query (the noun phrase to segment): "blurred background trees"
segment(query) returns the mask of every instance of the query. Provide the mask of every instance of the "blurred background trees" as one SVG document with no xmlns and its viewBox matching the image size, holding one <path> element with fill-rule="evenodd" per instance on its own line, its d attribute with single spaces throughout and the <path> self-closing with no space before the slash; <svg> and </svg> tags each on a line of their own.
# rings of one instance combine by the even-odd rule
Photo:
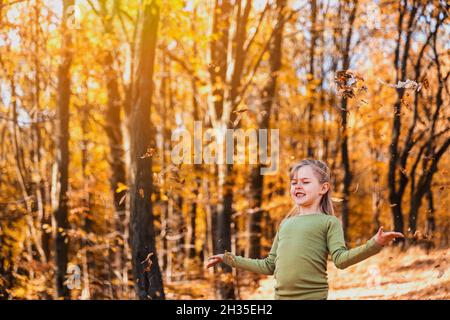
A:
<svg viewBox="0 0 450 320">
<path fill-rule="evenodd" d="M 291 207 L 288 173 L 291 164 L 308 156 L 325 160 L 333 171 L 333 196 L 337 215 L 341 218 L 348 243 L 351 247 L 365 242 L 380 225 L 407 234 L 400 247 L 448 248 L 449 220 L 449 69 L 449 6 L 445 1 L 429 0 L 376 1 L 208 0 L 138 1 L 102 0 L 71 1 L 1 0 L 0 11 L 0 299 L 163 299 L 177 291 L 177 284 L 206 279 L 218 299 L 237 299 L 246 276 L 224 265 L 205 271 L 203 264 L 209 255 L 230 251 L 253 258 L 266 256 L 280 221 Z M 203 129 L 280 129 L 279 172 L 274 175 L 260 175 L 263 164 L 178 164 L 171 162 L 172 132 L 194 132 L 194 121 L 201 121 Z M 213 141 L 203 147 L 218 148 Z"/>
</svg>

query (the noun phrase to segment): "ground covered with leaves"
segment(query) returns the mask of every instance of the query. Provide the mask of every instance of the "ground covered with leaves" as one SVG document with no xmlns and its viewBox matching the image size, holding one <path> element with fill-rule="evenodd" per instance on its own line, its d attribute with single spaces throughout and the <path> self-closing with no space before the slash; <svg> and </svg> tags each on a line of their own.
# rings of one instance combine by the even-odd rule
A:
<svg viewBox="0 0 450 320">
<path fill-rule="evenodd" d="M 448 271 L 449 249 L 436 249 L 427 253 L 424 249 L 413 247 L 404 252 L 397 248 L 386 248 L 377 255 L 344 270 L 339 270 L 329 260 L 328 273 L 330 290 L 329 295 L 329 300 L 346 300 L 353 299 L 357 300 L 402 299 L 450 299 L 450 275 Z M 211 280 L 205 279 L 180 282 L 166 283 L 167 299 L 216 299 Z M 272 276 L 262 276 L 258 280 L 239 270 L 238 274 L 239 292 L 239 298 L 244 300 L 251 299 L 273 299 L 275 281 Z"/>
</svg>

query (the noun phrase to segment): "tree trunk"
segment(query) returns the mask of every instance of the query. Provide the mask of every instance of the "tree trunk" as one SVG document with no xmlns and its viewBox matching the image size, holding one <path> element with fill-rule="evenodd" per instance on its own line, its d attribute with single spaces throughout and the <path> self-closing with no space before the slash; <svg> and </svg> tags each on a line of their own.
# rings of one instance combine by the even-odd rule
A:
<svg viewBox="0 0 450 320">
<path fill-rule="evenodd" d="M 401 109 L 403 98 L 405 92 L 405 88 L 397 88 L 397 99 L 394 105 L 394 111 L 391 142 L 389 149 L 390 154 L 388 178 L 389 192 L 389 197 L 392 213 L 394 225 L 394 231 L 403 233 L 404 225 L 404 219 L 402 209 L 402 200 L 404 192 L 404 182 L 400 181 L 400 185 L 397 185 L 397 181 L 396 177 L 398 168 L 399 158 L 399 143 L 401 131 Z M 395 82 L 406 80 L 406 76 L 408 57 L 411 37 L 413 29 L 412 26 L 417 10 L 417 4 L 413 2 L 412 8 L 408 10 L 408 0 L 399 4 L 399 15 L 397 24 L 398 32 L 397 42 L 394 54 L 394 65 L 396 73 L 396 78 Z M 408 11 L 410 13 L 407 25 L 405 37 L 403 34 L 403 21 Z M 402 243 L 405 241 L 401 238 L 396 238 L 393 243 Z M 400 57 L 402 42 L 403 37 L 405 39 L 403 49 L 403 55 Z"/>
<path fill-rule="evenodd" d="M 124 237 L 126 227 L 126 201 L 122 198 L 126 195 L 127 189 L 116 190 L 119 188 L 126 185 L 126 181 L 125 156 L 123 146 L 123 137 L 121 129 L 121 102 L 117 80 L 118 76 L 114 70 L 114 63 L 112 51 L 108 51 L 106 54 L 105 64 L 106 72 L 105 76 L 107 85 L 108 101 L 107 109 L 105 117 L 106 122 L 105 127 L 109 143 L 109 162 L 111 169 L 110 186 L 113 196 L 115 212 L 114 217 L 115 230 L 117 233 L 114 243 L 115 248 L 114 259 L 114 269 L 121 275 L 119 279 L 120 283 L 114 286 L 115 298 L 121 298 L 124 290 L 125 292 L 127 286 L 123 281 L 125 277 L 127 258 L 125 251 L 125 247 L 126 239 Z"/>
<path fill-rule="evenodd" d="M 432 239 L 434 237 L 434 233 L 436 229 L 435 219 L 434 212 L 435 211 L 433 198 L 433 194 L 430 188 L 427 192 L 428 208 L 426 220 L 425 234 Z"/>
<path fill-rule="evenodd" d="M 224 108 L 225 86 L 227 82 L 227 70 L 229 39 L 230 22 L 232 11 L 232 6 L 229 0 L 220 1 L 216 0 L 214 9 L 213 20 L 213 34 L 218 37 L 212 39 L 210 46 L 211 64 L 209 70 L 210 74 L 211 84 L 214 89 L 212 94 L 215 98 L 213 103 L 215 114 L 211 122 L 212 126 L 227 124 L 227 119 L 223 119 Z M 233 193 L 229 189 L 233 184 L 228 176 L 232 171 L 232 165 L 222 164 L 217 164 L 215 170 L 217 177 L 218 184 L 219 202 L 213 212 L 212 221 L 212 237 L 214 254 L 222 253 L 226 250 L 231 252 L 231 232 L 230 227 L 232 210 Z M 216 266 L 218 270 L 215 282 L 216 295 L 222 299 L 235 299 L 233 282 L 222 274 L 228 275 L 232 273 L 231 267 L 227 265 Z M 241 81 L 233 76 L 233 85 L 236 85 Z M 230 96 L 230 101 L 234 102 L 234 97 Z M 235 92 L 232 88 L 230 91 Z"/>
<path fill-rule="evenodd" d="M 151 195 L 153 191 L 152 172 L 152 157 L 142 157 L 153 142 L 154 129 L 153 131 L 150 115 L 153 87 L 152 83 L 160 8 L 154 0 L 144 6 L 143 24 L 140 39 L 139 65 L 133 96 L 133 104 L 131 114 L 131 124 L 134 128 L 131 132 L 131 159 L 130 186 L 131 222 L 130 229 L 132 248 L 132 262 L 136 293 L 139 299 L 164 299 L 163 283 L 156 252 Z"/>
<path fill-rule="evenodd" d="M 57 101 L 58 130 L 57 139 L 58 151 L 57 155 L 59 183 L 59 195 L 58 206 L 55 212 L 56 222 L 56 248 L 55 252 L 56 266 L 56 283 L 57 295 L 59 298 L 70 299 L 70 293 L 68 287 L 64 284 L 68 261 L 68 247 L 69 243 L 68 232 L 68 204 L 67 193 L 69 185 L 68 179 L 69 159 L 69 121 L 70 87 L 71 83 L 70 74 L 70 70 L 73 55 L 72 48 L 72 40 L 71 31 L 68 25 L 68 9 L 74 4 L 74 0 L 63 0 L 62 36 L 62 62 L 58 70 L 58 103 Z"/>
<path fill-rule="evenodd" d="M 307 114 L 308 112 L 307 135 L 307 155 L 310 159 L 314 157 L 314 143 L 313 143 L 315 134 L 313 122 L 314 118 L 314 110 L 316 89 L 315 76 L 315 60 L 316 42 L 318 38 L 317 27 L 316 19 L 317 19 L 317 0 L 311 0 L 310 3 L 311 3 L 310 22 L 311 22 L 310 35 L 311 38 L 309 52 L 309 73 L 307 78 L 308 82 L 308 89 L 307 91 L 310 96 L 308 97 Z"/>
<path fill-rule="evenodd" d="M 273 38 L 270 45 L 269 57 L 270 69 L 270 76 L 263 90 L 261 99 L 263 108 L 262 112 L 262 116 L 259 122 L 259 129 L 268 129 L 270 125 L 270 117 L 273 103 L 276 97 L 276 90 L 278 75 L 281 68 L 282 52 L 283 31 L 285 16 L 286 0 L 278 0 L 277 5 L 278 15 Z M 264 176 L 261 174 L 262 164 L 260 163 L 252 167 L 250 178 L 250 207 L 251 211 L 248 220 L 248 224 L 247 228 L 249 236 L 249 242 L 247 256 L 251 258 L 259 258 L 261 254 L 261 223 L 263 212 L 261 209 L 263 192 Z"/>
<path fill-rule="evenodd" d="M 344 238 L 348 241 L 349 212 L 350 190 L 350 186 L 352 182 L 352 175 L 350 165 L 348 142 L 347 113 L 348 113 L 347 104 L 347 97 L 343 96 L 341 100 L 341 142 L 340 146 L 341 156 L 341 166 L 344 171 L 343 186 L 342 218 L 343 229 L 344 233 Z M 344 51 L 342 53 L 342 62 L 343 70 L 347 70 L 350 66 L 350 55 L 353 32 L 354 22 L 356 18 L 356 13 L 358 5 L 358 1 L 354 0 L 349 19 L 349 28 L 346 35 Z"/>
</svg>

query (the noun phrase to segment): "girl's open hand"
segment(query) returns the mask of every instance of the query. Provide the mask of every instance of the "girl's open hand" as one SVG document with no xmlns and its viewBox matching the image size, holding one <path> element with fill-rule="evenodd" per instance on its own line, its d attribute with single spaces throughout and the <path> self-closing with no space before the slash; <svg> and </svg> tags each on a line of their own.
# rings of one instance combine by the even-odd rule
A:
<svg viewBox="0 0 450 320">
<path fill-rule="evenodd" d="M 402 238 L 405 236 L 401 233 L 397 232 L 385 232 L 383 231 L 383 227 L 380 227 L 375 237 L 375 241 L 381 245 L 384 246 L 389 243 L 396 238 Z"/>
<path fill-rule="evenodd" d="M 223 262 L 223 260 L 224 254 L 217 254 L 219 255 L 214 255 L 208 258 L 208 263 L 206 267 L 207 268 L 212 267 L 217 264 Z"/>
</svg>

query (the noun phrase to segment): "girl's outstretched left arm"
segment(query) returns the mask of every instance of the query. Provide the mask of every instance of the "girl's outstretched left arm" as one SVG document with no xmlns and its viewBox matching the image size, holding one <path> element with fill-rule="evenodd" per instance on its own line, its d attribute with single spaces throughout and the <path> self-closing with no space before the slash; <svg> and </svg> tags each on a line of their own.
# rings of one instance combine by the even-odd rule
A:
<svg viewBox="0 0 450 320">
<path fill-rule="evenodd" d="M 377 254 L 384 246 L 397 237 L 403 237 L 403 234 L 395 232 L 383 232 L 383 227 L 380 228 L 375 236 L 374 236 L 364 244 L 360 246 L 351 249 L 347 249 L 344 238 L 342 227 L 340 221 L 334 217 L 328 222 L 327 245 L 333 261 L 337 268 L 343 269 L 366 259 L 373 255 Z"/>
<path fill-rule="evenodd" d="M 209 258 L 210 262 L 208 263 L 207 267 L 211 267 L 218 263 L 222 262 L 232 267 L 239 268 L 258 273 L 268 275 L 273 275 L 275 268 L 275 259 L 277 254 L 278 240 L 278 232 L 277 232 L 269 254 L 266 258 L 262 259 L 253 259 L 235 255 L 229 252 L 226 252 L 223 254 L 216 255 Z"/>
</svg>

